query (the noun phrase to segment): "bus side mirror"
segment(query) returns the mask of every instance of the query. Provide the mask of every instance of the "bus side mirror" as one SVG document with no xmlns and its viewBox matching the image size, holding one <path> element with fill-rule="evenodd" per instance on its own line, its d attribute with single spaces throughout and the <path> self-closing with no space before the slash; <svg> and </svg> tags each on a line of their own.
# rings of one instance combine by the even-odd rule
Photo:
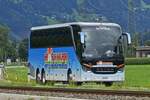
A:
<svg viewBox="0 0 150 100">
<path fill-rule="evenodd" d="M 85 42 L 85 36 L 84 32 L 79 32 L 80 36 L 80 40 L 83 45 Z"/>
<path fill-rule="evenodd" d="M 127 39 L 127 44 L 130 45 L 131 43 L 131 37 L 129 33 L 125 32 L 121 34 L 123 35 L 123 37 Z"/>
</svg>

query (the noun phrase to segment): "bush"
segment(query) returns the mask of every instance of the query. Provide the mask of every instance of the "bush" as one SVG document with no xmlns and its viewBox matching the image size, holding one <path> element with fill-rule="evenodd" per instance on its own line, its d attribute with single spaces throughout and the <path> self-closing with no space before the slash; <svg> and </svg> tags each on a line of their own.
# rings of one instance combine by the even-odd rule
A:
<svg viewBox="0 0 150 100">
<path fill-rule="evenodd" d="M 127 65 L 145 65 L 148 64 L 146 65 L 150 64 L 150 58 L 126 58 L 125 63 Z"/>
</svg>

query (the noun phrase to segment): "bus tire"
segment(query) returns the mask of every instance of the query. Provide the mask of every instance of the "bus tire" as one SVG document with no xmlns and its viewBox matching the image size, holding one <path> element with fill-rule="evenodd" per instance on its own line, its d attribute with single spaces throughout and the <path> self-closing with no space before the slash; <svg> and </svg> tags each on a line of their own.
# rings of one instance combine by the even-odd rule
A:
<svg viewBox="0 0 150 100">
<path fill-rule="evenodd" d="M 72 81 L 72 77 L 71 74 L 72 76 L 72 71 L 70 70 L 68 70 L 67 77 L 67 81 L 69 85 Z"/>
<path fill-rule="evenodd" d="M 46 84 L 46 80 L 45 71 L 42 71 L 42 73 L 41 80 L 42 84 Z"/>
<path fill-rule="evenodd" d="M 105 86 L 108 87 L 112 86 L 113 84 L 113 82 L 104 82 Z"/>
<path fill-rule="evenodd" d="M 84 83 L 82 82 L 76 82 L 77 87 L 78 86 L 80 86 Z"/>
<path fill-rule="evenodd" d="M 41 83 L 40 77 L 40 73 L 39 70 L 37 70 L 36 75 L 36 83 L 40 83 L 39 84 Z"/>
</svg>

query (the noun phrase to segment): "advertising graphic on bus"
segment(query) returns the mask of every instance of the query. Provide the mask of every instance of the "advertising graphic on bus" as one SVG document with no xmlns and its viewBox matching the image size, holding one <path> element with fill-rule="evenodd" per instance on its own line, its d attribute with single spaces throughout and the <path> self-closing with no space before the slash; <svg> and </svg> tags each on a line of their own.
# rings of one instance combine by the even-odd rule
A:
<svg viewBox="0 0 150 100">
<path fill-rule="evenodd" d="M 57 65 L 59 69 L 60 67 L 58 66 L 61 66 L 61 68 L 67 68 L 68 58 L 68 57 L 67 53 L 63 52 L 56 53 L 52 51 L 54 50 L 51 48 L 47 48 L 47 50 L 44 56 L 45 65 L 51 67 L 51 69 L 54 65 L 55 67 L 53 68 L 56 68 Z"/>
</svg>

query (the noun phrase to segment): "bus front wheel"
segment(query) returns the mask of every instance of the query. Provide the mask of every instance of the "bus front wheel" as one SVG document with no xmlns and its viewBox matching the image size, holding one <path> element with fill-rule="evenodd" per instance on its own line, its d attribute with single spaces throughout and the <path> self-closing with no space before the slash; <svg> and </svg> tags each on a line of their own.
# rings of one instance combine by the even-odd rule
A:
<svg viewBox="0 0 150 100">
<path fill-rule="evenodd" d="M 67 76 L 67 80 L 69 84 L 71 83 L 72 79 L 72 74 L 71 70 L 68 70 Z"/>
<path fill-rule="evenodd" d="M 76 82 L 77 87 L 78 86 L 80 86 L 84 83 L 82 82 Z"/>
<path fill-rule="evenodd" d="M 113 84 L 113 82 L 104 82 L 105 86 L 108 87 L 112 86 Z"/>
</svg>

